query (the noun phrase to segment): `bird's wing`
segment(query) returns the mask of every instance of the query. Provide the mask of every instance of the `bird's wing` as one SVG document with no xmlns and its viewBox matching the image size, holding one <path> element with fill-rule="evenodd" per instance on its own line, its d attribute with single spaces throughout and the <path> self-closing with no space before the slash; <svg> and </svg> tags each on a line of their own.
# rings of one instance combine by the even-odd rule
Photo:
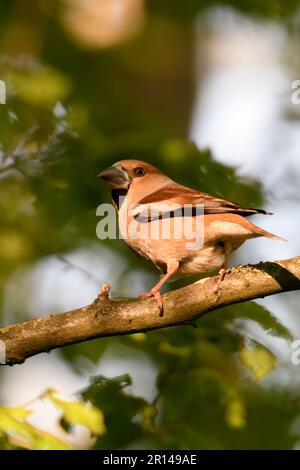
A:
<svg viewBox="0 0 300 470">
<path fill-rule="evenodd" d="M 142 217 L 141 222 L 146 216 L 148 221 L 153 220 L 153 217 L 149 217 L 149 210 L 161 214 L 158 218 L 162 218 L 173 217 L 179 215 L 188 215 L 192 216 L 200 214 L 223 214 L 227 213 L 238 214 L 242 216 L 249 216 L 255 214 L 271 214 L 261 209 L 245 208 L 236 203 L 212 196 L 206 193 L 200 192 L 173 182 L 141 199 L 138 204 L 140 209 L 137 209 L 136 214 Z M 183 213 L 182 208 L 189 206 L 191 209 Z"/>
</svg>

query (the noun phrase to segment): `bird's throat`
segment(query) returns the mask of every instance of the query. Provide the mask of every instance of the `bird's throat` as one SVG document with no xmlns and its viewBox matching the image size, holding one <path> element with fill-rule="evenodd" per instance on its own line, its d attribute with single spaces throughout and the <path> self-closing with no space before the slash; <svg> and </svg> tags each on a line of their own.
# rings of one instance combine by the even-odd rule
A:
<svg viewBox="0 0 300 470">
<path fill-rule="evenodd" d="M 114 203 L 118 210 L 119 210 L 128 192 L 128 189 L 122 188 L 120 189 L 112 189 L 111 193 Z"/>
</svg>

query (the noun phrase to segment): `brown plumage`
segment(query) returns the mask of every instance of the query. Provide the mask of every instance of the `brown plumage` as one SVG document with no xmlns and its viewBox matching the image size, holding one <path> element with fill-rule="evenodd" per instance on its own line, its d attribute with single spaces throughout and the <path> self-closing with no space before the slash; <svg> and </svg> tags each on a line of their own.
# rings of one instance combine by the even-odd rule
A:
<svg viewBox="0 0 300 470">
<path fill-rule="evenodd" d="M 273 239 L 283 239 L 258 227 L 244 217 L 256 214 L 269 214 L 261 209 L 245 208 L 233 202 L 221 199 L 176 183 L 152 165 L 138 160 L 121 160 L 99 174 L 111 187 L 113 200 L 118 210 L 120 230 L 125 241 L 133 250 L 150 261 L 164 274 L 162 278 L 145 296 L 155 296 L 161 313 L 163 309 L 160 293 L 160 288 L 172 275 L 173 279 L 197 273 L 219 272 L 219 281 L 223 280 L 227 266 L 228 257 L 248 239 L 263 236 Z"/>
</svg>

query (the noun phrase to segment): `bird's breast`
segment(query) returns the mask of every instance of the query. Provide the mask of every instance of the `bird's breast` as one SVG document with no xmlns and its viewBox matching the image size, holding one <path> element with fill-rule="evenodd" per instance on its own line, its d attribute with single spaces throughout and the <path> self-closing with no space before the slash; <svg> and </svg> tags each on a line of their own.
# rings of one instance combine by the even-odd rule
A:
<svg viewBox="0 0 300 470">
<path fill-rule="evenodd" d="M 119 212 L 119 221 L 120 231 L 125 242 L 141 256 L 149 260 L 163 272 L 167 264 L 172 260 L 179 261 L 179 268 L 176 277 L 181 277 L 197 273 L 208 273 L 220 269 L 226 260 L 226 256 L 243 243 L 249 232 L 243 233 L 244 228 L 227 221 L 220 221 L 213 216 L 197 217 L 189 217 L 191 236 L 184 230 L 190 227 L 185 224 L 183 232 L 180 223 L 180 218 L 147 221 L 143 223 L 139 223 L 134 216 L 130 215 L 125 210 L 125 206 L 122 206 Z"/>
</svg>

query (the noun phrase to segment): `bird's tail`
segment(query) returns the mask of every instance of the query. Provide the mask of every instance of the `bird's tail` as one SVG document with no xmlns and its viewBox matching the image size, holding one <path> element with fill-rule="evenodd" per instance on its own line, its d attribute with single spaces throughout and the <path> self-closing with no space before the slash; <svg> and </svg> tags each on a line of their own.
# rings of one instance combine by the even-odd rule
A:
<svg viewBox="0 0 300 470">
<path fill-rule="evenodd" d="M 259 227 L 255 225 L 255 233 L 259 236 L 264 236 L 268 238 L 276 240 L 287 241 L 285 238 L 278 236 Z"/>
</svg>

